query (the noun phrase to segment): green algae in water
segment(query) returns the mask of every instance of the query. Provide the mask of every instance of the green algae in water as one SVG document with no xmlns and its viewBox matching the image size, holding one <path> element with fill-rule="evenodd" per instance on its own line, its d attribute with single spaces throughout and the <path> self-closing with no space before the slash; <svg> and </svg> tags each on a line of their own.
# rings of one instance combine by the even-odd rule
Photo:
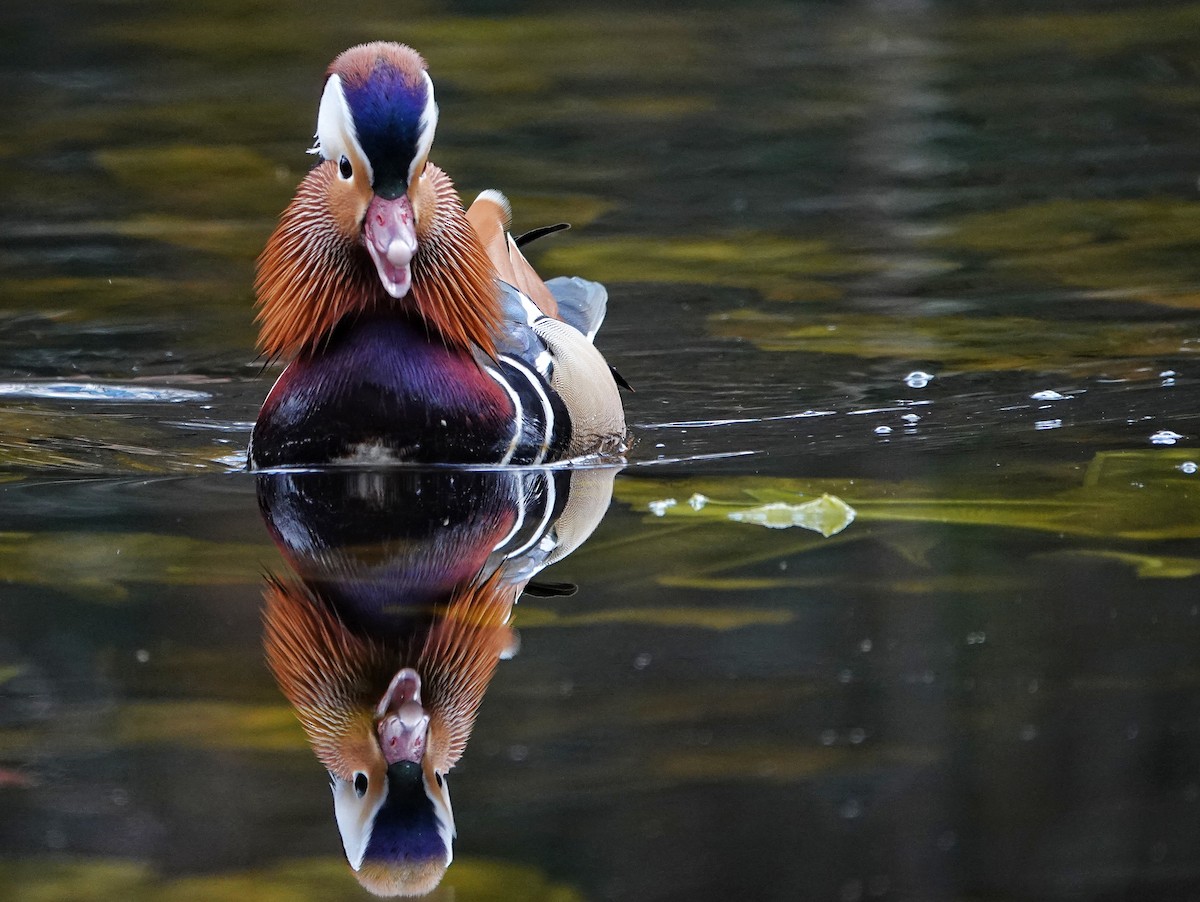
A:
<svg viewBox="0 0 1200 902">
<path fill-rule="evenodd" d="M 119 603 L 129 598 L 129 587 L 138 584 L 229 586 L 258 584 L 264 564 L 278 558 L 273 546 L 215 542 L 187 537 L 145 533 L 73 532 L 0 532 L 0 578 L 10 583 L 54 586 L 96 601 Z"/>
<path fill-rule="evenodd" d="M 743 233 L 718 237 L 592 238 L 568 247 L 549 247 L 539 259 L 541 268 L 547 271 L 581 273 L 600 280 L 714 285 L 751 289 L 772 300 L 828 300 L 842 297 L 843 291 L 833 279 L 872 270 L 875 265 L 865 258 L 838 250 L 827 241 L 797 239 L 762 233 Z"/>
<path fill-rule="evenodd" d="M 754 626 L 771 626 L 786 623 L 792 618 L 791 612 L 780 609 L 681 607 L 664 608 L 648 607 L 607 609 L 582 613 L 573 613 L 536 607 L 523 602 L 514 620 L 519 628 L 574 628 L 595 626 L 605 624 L 623 624 L 673 628 L 693 628 L 722 632 Z"/>
<path fill-rule="evenodd" d="M 112 859 L 71 860 L 43 857 L 0 861 L 0 885 L 21 887 L 23 902 L 71 902 L 82 899 L 120 899 L 129 902 L 317 902 L 361 901 L 365 896 L 344 860 L 332 858 L 290 859 L 252 870 L 170 878 L 143 864 Z M 437 891 L 425 898 L 471 902 L 492 902 L 520 898 L 536 902 L 582 902 L 582 897 L 570 887 L 556 882 L 532 867 L 489 859 L 458 857 Z"/>
<path fill-rule="evenodd" d="M 774 307 L 770 311 L 750 309 L 717 314 L 709 318 L 710 332 L 720 337 L 746 339 L 767 352 L 832 354 L 870 359 L 888 358 L 937 362 L 949 371 L 1043 370 L 1072 367 L 1099 372 L 1109 371 L 1113 360 L 1157 359 L 1178 354 L 1195 335 L 1189 323 L 1131 322 L 1074 319 L 1067 321 L 1016 316 L 917 315 L 901 317 L 846 313 L 786 312 Z"/>
<path fill-rule="evenodd" d="M 940 249 L 957 249 L 975 254 L 990 277 L 1009 284 L 1040 284 L 1046 281 L 1087 290 L 1111 300 L 1128 300 L 1187 308 L 1200 308 L 1200 260 L 1195 251 L 1200 239 L 1200 203 L 1169 198 L 1142 198 L 1122 200 L 1053 200 L 957 218 L 947 223 L 947 233 L 934 241 Z M 1093 341 L 1102 337 L 1086 323 L 1071 323 Z M 1110 340 L 1102 343 L 1123 347 L 1118 341 Z M 1137 345 L 1136 331 L 1131 344 Z"/>
<path fill-rule="evenodd" d="M 1200 537 L 1200 484 L 1180 467 L 1193 459 L 1195 453 L 1182 449 L 1151 450 L 1100 453 L 1092 460 L 1079 485 L 1045 488 L 1039 494 L 1027 489 L 1024 497 L 982 494 L 971 484 L 958 487 L 956 495 L 938 497 L 922 484 L 863 479 L 845 480 L 807 480 L 750 476 L 721 479 L 657 480 L 646 479 L 617 481 L 614 497 L 638 510 L 655 510 L 648 517 L 669 523 L 692 522 L 709 526 L 727 521 L 729 506 L 755 502 L 761 505 L 792 504 L 833 492 L 853 508 L 860 523 L 915 522 L 1011 528 L 1076 536 L 1141 540 L 1190 539 Z M 675 504 L 656 509 L 662 498 L 697 496 L 705 498 L 704 505 Z"/>
</svg>

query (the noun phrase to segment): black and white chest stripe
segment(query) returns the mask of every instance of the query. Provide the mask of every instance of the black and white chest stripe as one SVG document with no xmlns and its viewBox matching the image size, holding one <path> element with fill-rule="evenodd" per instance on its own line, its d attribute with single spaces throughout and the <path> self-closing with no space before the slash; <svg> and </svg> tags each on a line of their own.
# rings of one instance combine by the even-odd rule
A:
<svg viewBox="0 0 1200 902">
<path fill-rule="evenodd" d="M 485 370 L 507 393 L 514 407 L 513 430 L 509 444 L 499 463 L 503 465 L 540 465 L 555 455 L 564 444 L 569 433 L 569 421 L 567 411 L 540 373 L 515 357 L 500 354 L 497 367 L 487 366 Z"/>
<path fill-rule="evenodd" d="M 508 394 L 515 410 L 512 438 L 500 464 L 540 464 L 557 456 L 569 441 L 570 431 L 569 415 L 562 401 L 550 387 L 549 381 L 553 366 L 553 357 L 532 331 L 535 324 L 548 318 L 523 294 L 513 292 L 519 297 L 523 313 L 538 350 L 532 361 L 521 359 L 512 354 L 500 353 L 497 357 L 497 366 L 485 366 L 485 370 Z"/>
</svg>

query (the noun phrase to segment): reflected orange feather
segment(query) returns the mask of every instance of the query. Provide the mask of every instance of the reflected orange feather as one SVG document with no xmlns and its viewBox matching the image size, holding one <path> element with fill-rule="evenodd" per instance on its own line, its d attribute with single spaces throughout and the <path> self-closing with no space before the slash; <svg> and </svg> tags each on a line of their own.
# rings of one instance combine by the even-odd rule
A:
<svg viewBox="0 0 1200 902">
<path fill-rule="evenodd" d="M 435 614 L 434 624 L 427 634 L 403 639 L 362 637 L 349 630 L 328 605 L 301 583 L 270 579 L 264 591 L 264 642 L 268 664 L 281 690 L 293 706 L 317 757 L 327 768 L 344 775 L 375 754 L 363 745 L 374 741 L 374 708 L 397 670 L 410 665 L 421 675 L 426 709 L 431 717 L 428 751 L 436 768 L 447 771 L 459 760 L 467 744 L 480 704 L 500 657 L 513 639 L 507 620 L 522 586 L 503 582 L 499 571 L 490 578 L 465 584 Z"/>
<path fill-rule="evenodd" d="M 376 643 L 351 633 L 334 613 L 302 584 L 269 578 L 264 591 L 264 643 L 268 664 L 280 688 L 293 707 L 317 758 L 329 769 L 345 778 L 361 763 L 373 757 L 369 743 L 374 741 L 373 719 L 374 695 L 381 679 L 385 688 L 391 677 L 386 654 Z"/>
<path fill-rule="evenodd" d="M 507 622 L 522 586 L 502 581 L 503 572 L 498 570 L 488 579 L 471 583 L 456 592 L 446 606 L 438 611 L 439 616 L 421 651 L 415 668 L 429 687 L 431 696 L 441 701 L 436 711 L 431 710 L 431 735 L 438 726 L 439 756 L 449 769 L 457 762 L 466 748 L 481 702 L 502 654 L 514 639 Z"/>
</svg>

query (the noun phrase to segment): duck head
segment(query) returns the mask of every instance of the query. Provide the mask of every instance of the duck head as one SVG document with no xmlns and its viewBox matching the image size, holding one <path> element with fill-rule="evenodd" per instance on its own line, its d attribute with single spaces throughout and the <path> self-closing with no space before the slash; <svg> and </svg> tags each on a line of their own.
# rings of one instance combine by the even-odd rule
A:
<svg viewBox="0 0 1200 902">
<path fill-rule="evenodd" d="M 355 47 L 341 54 L 329 68 L 319 109 L 314 153 L 337 166 L 337 176 L 328 189 L 348 232 L 361 223 L 361 237 L 375 266 L 383 289 L 394 299 L 404 298 L 411 286 L 411 264 L 417 248 L 416 219 L 410 190 L 419 187 L 432 145 L 438 117 L 433 86 L 423 59 L 414 51 L 401 45 L 379 43 Z"/>
<path fill-rule="evenodd" d="M 454 821 L 445 771 L 448 767 L 437 729 L 431 731 L 431 715 L 421 702 L 422 681 L 415 668 L 403 667 L 395 674 L 374 713 L 375 742 L 345 743 L 349 760 L 336 761 L 329 771 L 336 819 L 347 858 L 362 885 L 380 895 L 408 895 L 426 892 L 438 883 L 453 858 Z"/>
<path fill-rule="evenodd" d="M 449 345 L 467 347 L 474 344 L 494 354 L 493 332 L 500 318 L 493 268 L 469 224 L 449 177 L 428 161 L 438 120 L 438 108 L 424 59 L 414 50 L 398 43 L 376 42 L 348 48 L 329 65 L 318 111 L 315 152 L 321 159 L 301 184 L 260 257 L 257 278 L 261 349 L 271 357 L 290 357 L 313 350 L 348 313 L 394 307 L 422 317 Z"/>
<path fill-rule="evenodd" d="M 515 638 L 507 623 L 520 586 L 508 586 L 496 576 L 459 590 L 425 628 L 400 639 L 377 639 L 348 627 L 331 604 L 301 582 L 270 580 L 265 593 L 264 642 L 270 669 L 297 714 L 314 752 L 329 773 L 337 823 L 349 865 L 362 885 L 378 895 L 422 895 L 437 886 L 451 861 L 455 827 L 446 775 L 464 752 L 480 704 L 499 660 L 511 651 Z"/>
</svg>

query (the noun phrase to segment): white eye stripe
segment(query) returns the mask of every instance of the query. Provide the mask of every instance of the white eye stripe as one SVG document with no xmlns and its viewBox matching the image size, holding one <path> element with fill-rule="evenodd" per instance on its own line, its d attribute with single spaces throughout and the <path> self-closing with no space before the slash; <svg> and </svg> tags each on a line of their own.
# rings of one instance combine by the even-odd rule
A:
<svg viewBox="0 0 1200 902">
<path fill-rule="evenodd" d="M 432 146 L 438 121 L 439 111 L 435 101 L 433 84 L 427 72 L 421 72 L 426 83 L 427 100 L 419 122 L 419 134 L 415 153 L 408 174 L 410 184 L 419 173 L 417 168 L 424 165 Z"/>
<path fill-rule="evenodd" d="M 345 155 L 354 166 L 363 166 L 369 183 L 373 183 L 373 170 L 359 142 L 355 125 L 344 92 L 340 77 L 335 74 L 329 77 L 325 86 L 319 108 L 316 134 L 317 144 L 310 152 L 319 153 L 323 160 L 339 161 Z"/>
</svg>

